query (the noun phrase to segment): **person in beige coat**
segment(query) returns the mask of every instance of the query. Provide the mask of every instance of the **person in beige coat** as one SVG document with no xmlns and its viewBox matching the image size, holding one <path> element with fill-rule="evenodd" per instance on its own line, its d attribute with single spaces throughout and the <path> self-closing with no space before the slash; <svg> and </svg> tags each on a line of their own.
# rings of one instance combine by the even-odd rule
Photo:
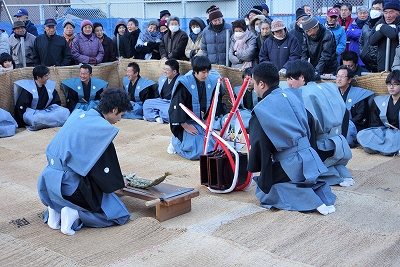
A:
<svg viewBox="0 0 400 267">
<path fill-rule="evenodd" d="M 203 30 L 206 26 L 204 22 L 201 18 L 197 17 L 194 17 L 189 23 L 189 27 L 190 31 L 189 35 L 189 39 L 186 47 L 185 52 L 186 57 L 190 60 L 195 57 L 197 56 L 201 56 L 203 55 L 203 51 L 201 49 L 201 42 L 203 31 Z"/>
</svg>

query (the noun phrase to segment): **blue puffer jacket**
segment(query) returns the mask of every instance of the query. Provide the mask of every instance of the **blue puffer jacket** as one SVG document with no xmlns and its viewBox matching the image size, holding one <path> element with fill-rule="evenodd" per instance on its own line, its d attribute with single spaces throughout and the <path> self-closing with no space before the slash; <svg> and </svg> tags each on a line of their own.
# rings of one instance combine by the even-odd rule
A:
<svg viewBox="0 0 400 267">
<path fill-rule="evenodd" d="M 281 45 L 278 45 L 278 40 L 272 36 L 266 39 L 261 48 L 259 55 L 259 62 L 270 61 L 276 66 L 278 70 L 285 68 L 286 70 L 288 63 L 300 58 L 301 54 L 301 48 L 298 40 L 296 36 L 292 34 L 288 33 L 286 37 Z"/>
<path fill-rule="evenodd" d="M 204 29 L 202 39 L 201 48 L 203 52 L 203 56 L 207 56 L 210 60 L 212 64 L 216 64 L 225 65 L 226 61 L 226 30 L 229 30 L 229 38 L 232 34 L 232 26 L 224 21 L 224 25 L 223 29 L 219 32 L 214 31 L 211 24 Z"/>
</svg>

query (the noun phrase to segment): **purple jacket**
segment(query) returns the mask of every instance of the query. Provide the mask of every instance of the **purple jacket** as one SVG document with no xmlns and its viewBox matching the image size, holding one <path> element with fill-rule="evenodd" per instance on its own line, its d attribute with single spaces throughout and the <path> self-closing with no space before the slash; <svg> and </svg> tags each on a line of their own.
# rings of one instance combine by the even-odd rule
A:
<svg viewBox="0 0 400 267">
<path fill-rule="evenodd" d="M 359 44 L 359 40 L 362 33 L 362 29 L 360 29 L 354 20 L 349 26 L 347 31 L 346 32 L 347 39 L 351 40 L 349 45 L 348 50 L 351 51 L 355 52 L 358 56 L 358 64 L 362 66 L 366 65 L 362 62 L 362 61 L 360 57 Z"/>
<path fill-rule="evenodd" d="M 74 39 L 72 43 L 72 47 L 71 49 L 72 55 L 77 64 L 82 63 L 89 63 L 89 58 L 91 57 L 96 59 L 96 65 L 102 62 L 104 55 L 104 50 L 102 45 L 99 39 L 98 39 L 93 33 L 89 39 L 85 37 L 82 33 L 78 33 Z"/>
</svg>

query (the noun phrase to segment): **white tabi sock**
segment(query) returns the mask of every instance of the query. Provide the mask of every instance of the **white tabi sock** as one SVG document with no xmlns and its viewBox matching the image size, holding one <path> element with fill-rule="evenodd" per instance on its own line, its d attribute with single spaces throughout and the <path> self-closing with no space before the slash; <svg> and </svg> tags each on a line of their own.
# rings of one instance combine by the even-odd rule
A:
<svg viewBox="0 0 400 267">
<path fill-rule="evenodd" d="M 324 204 L 323 204 L 317 208 L 317 211 L 323 215 L 327 215 L 329 214 L 328 207 Z"/>
<path fill-rule="evenodd" d="M 344 178 L 344 179 L 339 185 L 343 187 L 347 187 L 352 186 L 356 183 L 355 182 L 353 178 Z"/>
<path fill-rule="evenodd" d="M 61 231 L 63 234 L 70 235 L 74 235 L 75 233 L 75 231 L 71 229 L 72 226 L 75 221 L 75 220 L 79 219 L 79 216 L 78 211 L 68 207 L 64 207 L 61 211 Z"/>
<path fill-rule="evenodd" d="M 61 214 L 55 210 L 48 206 L 48 219 L 47 223 L 49 227 L 56 230 L 60 229 L 61 225 Z"/>
<path fill-rule="evenodd" d="M 329 205 L 331 206 L 327 206 L 328 212 L 330 214 L 335 212 L 336 210 L 334 206 L 335 205 Z"/>
</svg>

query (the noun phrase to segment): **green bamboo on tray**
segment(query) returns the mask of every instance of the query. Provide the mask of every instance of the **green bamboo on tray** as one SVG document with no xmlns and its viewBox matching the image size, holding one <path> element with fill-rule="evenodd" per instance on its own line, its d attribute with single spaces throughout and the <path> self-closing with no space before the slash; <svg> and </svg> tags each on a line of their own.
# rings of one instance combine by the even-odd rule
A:
<svg viewBox="0 0 400 267">
<path fill-rule="evenodd" d="M 126 180 L 126 184 L 129 186 L 139 188 L 145 188 L 158 185 L 159 184 L 163 182 L 167 176 L 171 175 L 172 174 L 168 172 L 164 172 L 166 173 L 162 176 L 154 180 L 151 180 L 140 177 L 135 174 L 123 175 L 124 179 Z"/>
</svg>

